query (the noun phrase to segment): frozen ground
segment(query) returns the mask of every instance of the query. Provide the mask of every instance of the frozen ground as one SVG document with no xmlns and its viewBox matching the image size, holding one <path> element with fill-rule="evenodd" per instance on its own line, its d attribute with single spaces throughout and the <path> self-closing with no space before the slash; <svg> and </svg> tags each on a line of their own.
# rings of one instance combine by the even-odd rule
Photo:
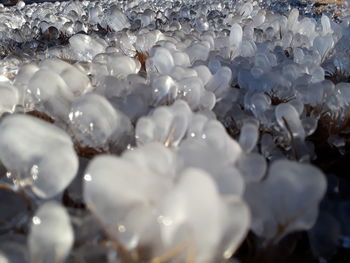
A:
<svg viewBox="0 0 350 263">
<path fill-rule="evenodd" d="M 349 254 L 350 234 L 348 220 L 350 213 L 350 181 L 348 176 L 350 96 L 350 16 L 347 2 L 319 3 L 300 1 L 159 1 L 122 1 L 104 0 L 25 4 L 21 2 L 0 7 L 0 262 L 83 262 L 215 263 L 224 261 L 248 263 L 265 262 L 341 262 Z"/>
</svg>

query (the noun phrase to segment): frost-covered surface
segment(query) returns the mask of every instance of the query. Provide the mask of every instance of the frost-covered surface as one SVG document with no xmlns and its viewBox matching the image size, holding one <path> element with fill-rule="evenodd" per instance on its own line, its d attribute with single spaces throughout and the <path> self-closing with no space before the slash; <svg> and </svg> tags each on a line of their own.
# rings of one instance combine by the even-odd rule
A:
<svg viewBox="0 0 350 263">
<path fill-rule="evenodd" d="M 0 235 L 0 262 L 188 262 L 209 263 L 237 259 L 243 262 L 286 262 L 303 262 L 293 258 L 294 249 L 283 250 L 283 246 L 293 247 L 300 232 L 314 259 L 324 261 L 332 257 L 337 248 L 347 248 L 350 236 L 347 220 L 349 208 L 348 179 L 339 177 L 337 161 L 348 158 L 350 99 L 350 28 L 350 18 L 346 4 L 337 3 L 318 10 L 319 6 L 306 1 L 186 1 L 120 1 L 105 0 L 25 4 L 21 1 L 10 7 L 0 6 L 0 198 Z M 251 244 L 246 256 L 239 248 L 243 244 Z"/>
</svg>

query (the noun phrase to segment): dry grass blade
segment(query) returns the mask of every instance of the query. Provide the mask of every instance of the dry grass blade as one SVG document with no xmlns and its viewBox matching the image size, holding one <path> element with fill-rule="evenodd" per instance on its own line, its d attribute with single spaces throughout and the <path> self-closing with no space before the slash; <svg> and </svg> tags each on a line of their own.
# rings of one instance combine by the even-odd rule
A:
<svg viewBox="0 0 350 263">
<path fill-rule="evenodd" d="M 146 61 L 148 57 L 148 54 L 146 53 L 141 52 L 137 51 L 136 52 L 135 58 L 141 63 L 141 69 L 145 71 L 146 69 Z"/>
<path fill-rule="evenodd" d="M 25 113 L 27 114 L 40 119 L 50 123 L 54 123 L 55 121 L 55 120 L 45 113 L 35 110 L 30 111 Z"/>
</svg>

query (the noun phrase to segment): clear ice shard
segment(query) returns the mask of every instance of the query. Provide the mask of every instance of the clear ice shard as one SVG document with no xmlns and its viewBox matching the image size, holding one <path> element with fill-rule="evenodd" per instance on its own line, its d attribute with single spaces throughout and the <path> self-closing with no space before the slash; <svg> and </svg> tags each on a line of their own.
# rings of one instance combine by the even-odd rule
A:
<svg viewBox="0 0 350 263">
<path fill-rule="evenodd" d="M 14 180 L 22 187 L 28 187 L 39 197 L 44 199 L 53 197 L 62 192 L 68 186 L 75 176 L 78 168 L 78 159 L 74 150 L 73 144 L 69 136 L 62 130 L 46 122 L 30 116 L 22 115 L 12 115 L 4 118 L 0 123 L 0 146 L 2 150 L 0 153 L 0 159 L 3 164 L 11 173 Z"/>
<path fill-rule="evenodd" d="M 54 201 L 49 201 L 40 206 L 32 219 L 28 240 L 28 244 L 31 260 L 32 263 L 44 263 L 51 262 L 64 263 L 70 251 L 73 246 L 74 238 L 73 230 L 68 213 L 62 205 Z"/>
</svg>

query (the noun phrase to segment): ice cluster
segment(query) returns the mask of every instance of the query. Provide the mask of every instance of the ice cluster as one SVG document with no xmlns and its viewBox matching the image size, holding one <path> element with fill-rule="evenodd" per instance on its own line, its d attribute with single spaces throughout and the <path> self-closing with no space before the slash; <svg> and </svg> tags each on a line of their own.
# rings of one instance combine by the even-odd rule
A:
<svg viewBox="0 0 350 263">
<path fill-rule="evenodd" d="M 117 0 L 85 1 L 26 3 L 22 1 L 11 7 L 0 5 L 0 193 L 19 205 L 0 216 L 0 233 L 5 232 L 12 247 L 0 240 L 0 262 L 160 262 L 187 262 L 210 263 L 231 260 L 249 233 L 259 240 L 259 250 L 269 249 L 297 231 L 307 231 L 311 248 L 316 258 L 326 258 L 333 253 L 339 241 L 350 237 L 350 229 L 343 224 L 350 204 L 343 202 L 334 210 L 329 195 L 336 195 L 334 186 L 338 181 L 313 164 L 318 160 L 320 146 L 344 154 L 350 132 L 348 128 L 350 109 L 350 29 L 350 16 L 345 12 L 335 20 L 326 15 L 311 15 L 311 10 L 293 8 L 284 1 L 278 6 L 267 8 L 269 1 L 229 0 L 128 1 Z M 19 225 L 28 233 L 27 241 L 7 232 Z M 9 206 L 0 202 L 0 208 Z M 328 239 L 325 247 L 322 238 Z"/>
</svg>

